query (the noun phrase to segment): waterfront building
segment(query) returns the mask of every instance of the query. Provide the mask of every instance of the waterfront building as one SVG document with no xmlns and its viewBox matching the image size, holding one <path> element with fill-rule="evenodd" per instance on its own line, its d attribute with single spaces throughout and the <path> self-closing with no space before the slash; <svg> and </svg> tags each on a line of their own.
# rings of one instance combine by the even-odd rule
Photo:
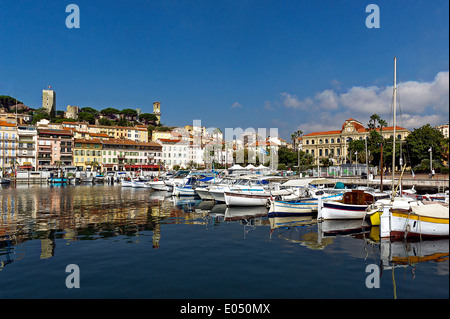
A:
<svg viewBox="0 0 450 319">
<path fill-rule="evenodd" d="M 51 117 L 55 117 L 56 115 L 56 94 L 54 90 L 47 89 L 42 91 L 42 107 L 49 113 Z"/>
<path fill-rule="evenodd" d="M 343 124 L 340 130 L 335 130 L 309 133 L 302 136 L 301 143 L 301 149 L 315 158 L 315 165 L 320 164 L 320 161 L 324 158 L 330 159 L 334 165 L 340 165 L 350 161 L 347 155 L 348 145 L 351 140 L 363 140 L 368 138 L 370 132 L 357 120 L 350 118 Z M 397 141 L 405 139 L 410 132 L 405 128 L 396 126 L 396 137 Z M 386 139 L 393 137 L 394 128 L 391 126 L 382 128 L 382 136 Z M 378 127 L 376 131 L 381 131 Z"/>
<path fill-rule="evenodd" d="M 439 130 L 443 135 L 445 138 L 449 138 L 449 124 L 445 124 L 441 125 L 434 127 Z"/>
<path fill-rule="evenodd" d="M 200 167 L 204 167 L 205 164 L 203 156 L 203 148 L 201 144 L 197 143 L 189 142 L 188 155 L 188 159 L 187 166 L 196 167 L 196 168 Z"/>
<path fill-rule="evenodd" d="M 96 171 L 101 168 L 102 160 L 102 141 L 99 139 L 74 139 L 73 157 L 74 159 L 73 165 L 79 170 L 92 171 Z"/>
<path fill-rule="evenodd" d="M 68 130 L 40 129 L 38 129 L 38 138 L 37 136 L 38 144 L 38 170 L 55 169 L 62 167 L 72 166 L 73 162 L 73 155 L 72 151 L 73 145 L 73 135 L 72 131 Z"/>
<path fill-rule="evenodd" d="M 158 166 L 161 161 L 161 152 L 162 148 L 160 144 L 152 142 L 140 142 L 124 139 L 109 139 L 101 141 L 102 145 L 102 169 L 105 171 L 113 171 L 117 170 L 121 171 L 128 170 L 158 170 L 159 166 Z"/>
<path fill-rule="evenodd" d="M 17 163 L 16 158 L 17 129 L 16 124 L 5 121 L 0 121 L 0 166 L 2 170 L 9 169 L 14 169 Z"/>
<path fill-rule="evenodd" d="M 36 126 L 21 124 L 17 126 L 18 141 L 17 142 L 17 161 L 19 169 L 26 170 L 37 170 L 37 154 L 38 156 L 37 148 L 38 144 L 37 137 L 38 135 Z"/>
<path fill-rule="evenodd" d="M 157 141 L 162 147 L 162 161 L 166 169 L 172 169 L 176 164 L 182 168 L 186 168 L 190 162 L 189 157 L 189 142 L 185 141 L 181 139 L 158 139 Z"/>
</svg>

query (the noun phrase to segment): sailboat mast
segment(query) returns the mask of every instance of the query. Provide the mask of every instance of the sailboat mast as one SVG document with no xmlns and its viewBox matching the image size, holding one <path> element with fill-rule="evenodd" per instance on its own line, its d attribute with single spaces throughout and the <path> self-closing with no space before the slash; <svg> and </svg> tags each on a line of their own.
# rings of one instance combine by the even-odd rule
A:
<svg viewBox="0 0 450 319">
<path fill-rule="evenodd" d="M 396 109 L 397 89 L 396 79 L 397 73 L 396 75 L 397 61 L 395 56 L 394 59 L 394 79 L 393 100 L 393 144 L 392 173 L 392 193 L 394 190 L 395 182 L 394 178 L 395 174 L 395 152 L 396 132 Z"/>
</svg>

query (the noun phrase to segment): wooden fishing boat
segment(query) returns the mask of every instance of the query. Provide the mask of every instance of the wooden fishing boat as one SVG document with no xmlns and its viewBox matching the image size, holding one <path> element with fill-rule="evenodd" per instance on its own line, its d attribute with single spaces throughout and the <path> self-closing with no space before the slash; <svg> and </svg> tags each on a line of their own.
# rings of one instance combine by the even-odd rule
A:
<svg viewBox="0 0 450 319">
<path fill-rule="evenodd" d="M 435 237 L 449 237 L 449 204 L 433 203 L 428 205 L 411 206 L 409 210 L 401 209 L 390 209 L 388 214 L 387 211 L 380 216 L 380 238 L 403 238 L 414 237 L 418 238 Z"/>
<path fill-rule="evenodd" d="M 369 205 L 370 205 L 381 199 L 389 199 L 390 195 L 386 193 L 380 193 L 361 190 L 352 190 L 344 193 L 342 201 L 322 201 L 318 207 L 318 219 L 363 219 L 366 215 L 366 211 Z"/>
</svg>

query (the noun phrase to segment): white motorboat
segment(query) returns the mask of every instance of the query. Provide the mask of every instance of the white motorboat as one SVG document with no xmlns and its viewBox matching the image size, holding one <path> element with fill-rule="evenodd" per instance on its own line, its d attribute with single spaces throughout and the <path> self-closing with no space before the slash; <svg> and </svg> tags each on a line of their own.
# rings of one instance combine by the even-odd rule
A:
<svg viewBox="0 0 450 319">
<path fill-rule="evenodd" d="M 337 201 L 342 199 L 343 194 L 341 193 L 331 195 L 326 193 L 324 196 L 307 198 L 302 198 L 294 200 L 270 200 L 270 205 L 269 216 L 279 216 L 281 217 L 286 216 L 307 215 L 311 215 L 318 212 L 318 208 L 319 198 L 325 201 Z"/>
<path fill-rule="evenodd" d="M 203 200 L 214 200 L 214 198 L 209 192 L 209 188 L 207 187 L 195 187 L 195 191 L 199 197 Z"/>
<path fill-rule="evenodd" d="M 157 191 L 168 191 L 169 189 L 169 188 L 162 179 L 157 181 L 150 181 L 149 184 L 151 187 L 152 188 Z"/>
<path fill-rule="evenodd" d="M 131 183 L 131 187 L 136 188 L 151 188 L 149 182 L 142 180 L 132 180 Z"/>
<path fill-rule="evenodd" d="M 173 193 L 174 196 L 195 196 L 197 195 L 195 189 L 192 188 L 192 185 L 186 185 L 184 186 L 174 186 Z"/>
<path fill-rule="evenodd" d="M 132 187 L 133 185 L 132 180 L 127 180 L 123 179 L 121 182 L 121 186 L 124 187 Z"/>
<path fill-rule="evenodd" d="M 224 196 L 225 202 L 227 206 L 266 206 L 268 203 L 268 201 L 271 196 L 270 192 L 260 191 L 249 191 L 236 190 L 232 191 L 225 191 Z"/>
</svg>

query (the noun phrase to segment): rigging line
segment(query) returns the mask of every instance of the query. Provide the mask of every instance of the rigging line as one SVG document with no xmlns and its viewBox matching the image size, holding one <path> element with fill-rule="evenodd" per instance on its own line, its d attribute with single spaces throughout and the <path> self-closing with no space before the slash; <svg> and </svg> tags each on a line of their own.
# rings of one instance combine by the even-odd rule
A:
<svg viewBox="0 0 450 319">
<path fill-rule="evenodd" d="M 400 115 L 400 119 L 402 127 L 405 127 L 405 125 L 403 121 L 403 119 L 401 107 L 401 102 L 400 104 L 401 98 L 400 89 L 400 85 L 398 85 L 397 88 L 397 94 L 398 106 Z M 405 158 L 405 162 L 406 164 L 408 160 L 412 168 L 412 165 L 410 151 L 408 143 L 405 143 L 406 149 L 407 158 Z"/>
</svg>

